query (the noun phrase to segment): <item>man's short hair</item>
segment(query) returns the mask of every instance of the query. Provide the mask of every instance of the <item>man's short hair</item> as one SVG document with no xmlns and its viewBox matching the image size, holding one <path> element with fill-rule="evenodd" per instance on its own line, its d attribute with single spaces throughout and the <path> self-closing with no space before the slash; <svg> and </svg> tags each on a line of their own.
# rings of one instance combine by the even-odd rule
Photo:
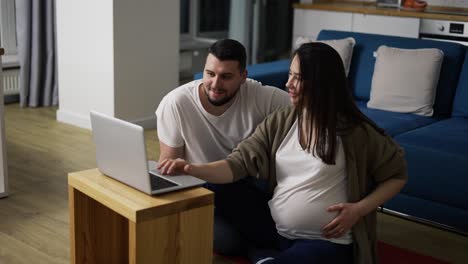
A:
<svg viewBox="0 0 468 264">
<path fill-rule="evenodd" d="M 246 64 L 246 51 L 244 46 L 239 42 L 235 40 L 231 39 L 223 39 L 218 41 L 217 41 L 211 45 L 209 49 L 209 53 L 215 56 L 218 60 L 222 61 L 231 60 L 239 62 L 239 68 L 241 72 L 245 70 Z"/>
</svg>

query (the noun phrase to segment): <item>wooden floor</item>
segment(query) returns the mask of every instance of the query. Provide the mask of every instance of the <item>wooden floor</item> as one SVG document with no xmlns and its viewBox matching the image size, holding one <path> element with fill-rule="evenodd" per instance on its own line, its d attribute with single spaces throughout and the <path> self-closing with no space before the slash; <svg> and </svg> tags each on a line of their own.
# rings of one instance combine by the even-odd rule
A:
<svg viewBox="0 0 468 264">
<path fill-rule="evenodd" d="M 21 108 L 17 105 L 7 105 L 5 115 L 10 196 L 0 200 L 0 264 L 31 263 L 69 263 L 69 227 L 67 195 L 67 173 L 96 167 L 95 154 L 90 131 L 61 123 L 56 121 L 56 108 Z M 379 215 L 379 239 L 391 244 L 456 263 L 468 263 L 468 237 L 466 237 L 386 215 Z M 150 130 L 145 133 L 149 159 L 156 159 L 158 152 L 156 130 Z M 216 257 L 214 264 L 230 263 Z"/>
</svg>

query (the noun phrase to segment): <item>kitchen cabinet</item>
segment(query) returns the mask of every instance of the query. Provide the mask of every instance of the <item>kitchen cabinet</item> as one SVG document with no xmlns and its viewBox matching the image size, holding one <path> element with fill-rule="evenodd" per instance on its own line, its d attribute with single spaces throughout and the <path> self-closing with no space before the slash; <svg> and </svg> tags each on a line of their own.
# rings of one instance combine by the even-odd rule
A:
<svg viewBox="0 0 468 264">
<path fill-rule="evenodd" d="M 295 9 L 294 12 L 293 37 L 292 39 L 293 43 L 292 47 L 295 47 L 295 42 L 298 37 L 306 37 L 315 40 L 319 32 L 323 29 L 337 30 L 348 31 L 352 31 L 352 13 L 325 11 L 312 10 L 304 9 Z"/>
<path fill-rule="evenodd" d="M 306 37 L 310 39 L 316 39 L 319 32 L 323 29 L 347 31 L 366 33 L 371 33 L 396 36 L 409 37 L 418 38 L 419 33 L 420 19 L 412 17 L 403 17 L 365 14 L 361 13 L 328 11 L 295 8 L 294 13 L 294 20 L 292 41 L 293 47 L 298 37 Z"/>
<path fill-rule="evenodd" d="M 367 33 L 382 34 L 386 35 L 407 37 L 414 38 L 418 38 L 419 34 L 420 20 L 419 18 L 405 17 L 384 16 L 380 15 L 372 15 L 356 13 L 353 13 L 353 20 L 352 31 L 356 32 Z"/>
</svg>

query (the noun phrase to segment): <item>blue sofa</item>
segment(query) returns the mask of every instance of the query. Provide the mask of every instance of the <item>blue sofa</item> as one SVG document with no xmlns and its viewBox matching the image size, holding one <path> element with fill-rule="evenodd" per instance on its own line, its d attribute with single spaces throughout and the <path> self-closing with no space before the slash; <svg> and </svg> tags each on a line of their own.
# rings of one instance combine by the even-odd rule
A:
<svg viewBox="0 0 468 264">
<path fill-rule="evenodd" d="M 324 30 L 318 36 L 319 40 L 341 39 L 352 36 L 356 41 L 353 53 L 350 71 L 348 78 L 357 104 L 361 111 L 374 121 L 390 135 L 405 149 L 409 173 L 409 180 L 401 193 L 382 206 L 382 211 L 391 213 L 459 232 L 468 234 L 468 73 L 468 52 L 463 45 L 454 43 L 408 38 L 360 33 Z M 366 104 L 369 99 L 375 60 L 374 53 L 381 44 L 391 47 L 410 49 L 425 48 L 436 48 L 444 51 L 444 58 L 438 83 L 434 108 L 434 115 L 431 117 L 391 112 L 367 108 Z M 288 77 L 289 59 L 253 65 L 248 66 L 249 77 L 260 81 L 264 84 L 284 88 Z M 201 78 L 200 73 L 194 78 Z"/>
</svg>

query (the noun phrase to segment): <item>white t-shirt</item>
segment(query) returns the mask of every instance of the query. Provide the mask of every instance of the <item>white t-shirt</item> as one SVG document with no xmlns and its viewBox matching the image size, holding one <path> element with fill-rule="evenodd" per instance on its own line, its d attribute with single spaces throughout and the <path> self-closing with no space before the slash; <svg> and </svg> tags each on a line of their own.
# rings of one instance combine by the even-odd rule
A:
<svg viewBox="0 0 468 264">
<path fill-rule="evenodd" d="M 344 236 L 337 239 L 327 239 L 322 236 L 321 228 L 338 216 L 336 212 L 331 213 L 326 210 L 329 206 L 343 202 L 347 202 L 347 185 L 344 150 L 340 138 L 337 138 L 337 144 L 336 165 L 325 164 L 321 159 L 302 149 L 298 139 L 298 126 L 296 121 L 281 144 L 276 154 L 276 164 L 277 186 L 274 191 L 273 197 L 268 203 L 279 234 L 290 239 L 321 239 L 342 244 L 350 244 L 352 240 L 349 230 Z"/>
<path fill-rule="evenodd" d="M 198 89 L 203 80 L 196 80 L 181 86 L 172 91 L 164 97 L 156 111 L 158 136 L 160 141 L 169 146 L 175 148 L 184 146 L 186 160 L 196 163 L 204 163 L 226 158 L 235 146 L 252 133 L 260 122 L 268 115 L 274 111 L 290 104 L 289 96 L 285 91 L 269 86 L 264 86 L 260 83 L 250 79 L 246 79 L 233 99 L 233 104 L 220 116 L 212 115 L 205 110 L 201 103 Z"/>
</svg>

